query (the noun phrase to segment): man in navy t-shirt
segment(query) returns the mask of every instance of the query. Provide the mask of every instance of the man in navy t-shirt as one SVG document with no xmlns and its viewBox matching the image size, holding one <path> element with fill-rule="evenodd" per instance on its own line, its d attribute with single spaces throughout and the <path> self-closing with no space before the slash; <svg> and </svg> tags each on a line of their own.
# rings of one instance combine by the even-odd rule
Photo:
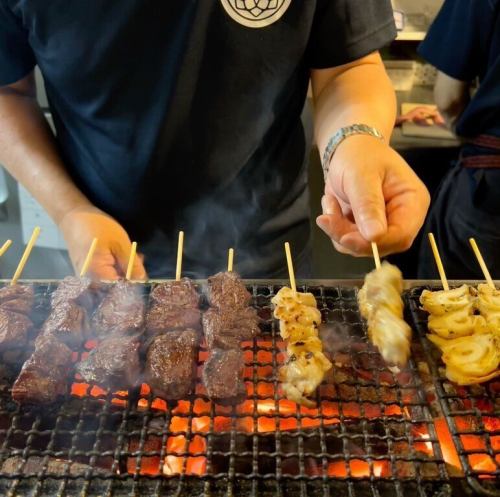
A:
<svg viewBox="0 0 500 497">
<path fill-rule="evenodd" d="M 500 276 L 500 197 L 499 193 L 500 175 L 500 0 L 446 0 L 420 49 L 420 54 L 439 70 L 435 91 L 436 102 L 449 125 L 463 141 L 460 158 L 445 178 L 433 202 L 425 231 L 434 231 L 442 248 L 447 277 L 459 279 L 480 279 L 482 274 L 469 246 L 469 237 L 475 237 L 493 275 Z M 423 243 L 419 260 L 419 278 L 436 277 L 436 270 L 428 244 Z M 480 80 L 478 90 L 471 96 L 471 86 L 476 79 Z"/>
<path fill-rule="evenodd" d="M 305 133 L 300 119 L 310 78 L 315 102 L 316 139 L 323 159 L 326 181 L 323 214 L 317 221 L 340 251 L 357 255 L 370 254 L 370 240 L 377 240 L 382 254 L 407 248 L 422 224 L 429 202 L 426 189 L 403 160 L 388 145 L 395 117 L 395 96 L 377 51 L 395 37 L 390 0 L 166 0 L 44 0 L 0 0 L 0 162 L 36 197 L 62 230 L 74 265 L 79 267 L 94 236 L 100 240 L 90 271 L 101 279 L 123 276 L 132 238 L 138 241 L 146 259 L 137 261 L 133 277 L 173 275 L 175 240 L 179 229 L 186 229 L 185 270 L 202 277 L 222 267 L 228 246 L 236 247 L 238 270 L 247 277 L 270 277 L 283 275 L 283 241 L 291 241 L 298 266 L 306 266 L 309 249 L 309 231 Z M 42 71 L 57 133 L 52 136 L 35 101 L 32 72 L 36 63 Z"/>
</svg>

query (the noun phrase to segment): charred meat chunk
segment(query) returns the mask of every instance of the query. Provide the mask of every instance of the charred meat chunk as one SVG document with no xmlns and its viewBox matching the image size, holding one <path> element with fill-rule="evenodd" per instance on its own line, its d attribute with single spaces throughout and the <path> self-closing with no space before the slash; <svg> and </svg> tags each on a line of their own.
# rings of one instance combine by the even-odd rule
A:
<svg viewBox="0 0 500 497">
<path fill-rule="evenodd" d="M 60 342 L 53 337 L 48 336 L 43 339 L 38 340 L 35 350 L 31 356 L 25 363 L 19 375 L 12 388 L 12 396 L 15 401 L 19 403 L 31 403 L 40 404 L 53 402 L 60 396 L 66 394 L 68 389 L 68 380 L 72 365 L 72 352 L 66 345 Z"/>
<path fill-rule="evenodd" d="M 89 278 L 83 277 L 70 276 L 63 279 L 51 296 L 51 305 L 53 309 L 63 302 L 71 301 L 87 308 L 91 308 L 93 304 L 93 299 L 95 294 L 98 289 L 98 284 Z"/>
<path fill-rule="evenodd" d="M 154 395 L 167 400 L 176 400 L 184 398 L 192 392 L 196 373 L 199 334 L 194 330 L 188 329 L 168 332 L 157 336 L 152 340 L 147 352 L 145 368 L 145 381 L 151 388 Z"/>
<path fill-rule="evenodd" d="M 111 334 L 133 335 L 142 332 L 144 322 L 145 304 L 140 287 L 136 284 L 122 280 L 113 284 L 109 292 L 99 306 L 94 316 L 93 323 L 94 330 L 97 336 L 105 337 Z"/>
<path fill-rule="evenodd" d="M 50 335 L 71 347 L 78 347 L 89 337 L 89 331 L 87 314 L 85 309 L 71 301 L 66 302 L 62 302 L 56 307 L 52 311 L 44 323 L 40 335 L 37 340 Z"/>
<path fill-rule="evenodd" d="M 192 281 L 187 278 L 184 278 L 179 281 L 167 282 L 155 285 L 150 294 L 150 299 L 153 304 L 156 303 L 162 305 L 166 303 L 177 306 L 187 308 L 198 308 L 200 297 Z"/>
<path fill-rule="evenodd" d="M 151 292 L 150 297 L 151 304 L 146 317 L 146 327 L 148 335 L 152 335 L 178 329 L 182 330 L 189 329 L 193 329 L 197 330 L 201 328 L 201 313 L 198 307 L 200 298 L 193 283 L 189 279 L 185 278 L 179 281 L 163 283 L 156 285 Z"/>
<path fill-rule="evenodd" d="M 0 289 L 0 307 L 1 309 L 10 311 L 25 315 L 29 315 L 33 306 L 34 300 L 34 291 L 32 285 L 15 285 L 11 286 L 6 286 Z"/>
<path fill-rule="evenodd" d="M 6 310 L 0 307 L 0 353 L 11 348 L 21 347 L 26 343 L 29 330 L 32 328 L 33 324 L 29 318 L 22 314 L 20 314 Z"/>
<path fill-rule="evenodd" d="M 233 309 L 220 309 L 212 307 L 205 312 L 203 316 L 203 328 L 208 348 L 224 348 L 226 349 L 239 347 L 240 342 L 250 340 L 259 334 L 259 319 L 256 310 L 250 307 Z"/>
<path fill-rule="evenodd" d="M 208 297 L 210 306 L 223 309 L 229 309 L 242 308 L 248 306 L 251 299 L 251 295 L 247 290 L 240 277 L 236 272 L 222 272 L 208 278 Z"/>
<path fill-rule="evenodd" d="M 104 388 L 115 390 L 126 390 L 134 386 L 139 382 L 140 376 L 140 366 L 139 353 L 140 343 L 137 336 L 118 336 L 114 335 L 103 340 L 90 352 L 88 357 L 77 365 L 76 370 L 81 375 L 85 382 L 98 385 Z"/>
<path fill-rule="evenodd" d="M 242 399 L 245 395 L 246 391 L 243 379 L 242 380 L 244 367 L 243 354 L 242 350 L 238 348 L 228 350 L 215 348 L 211 351 L 209 357 L 204 365 L 202 376 L 203 383 L 206 389 L 209 398 L 216 401 L 231 402 L 236 402 Z"/>
</svg>

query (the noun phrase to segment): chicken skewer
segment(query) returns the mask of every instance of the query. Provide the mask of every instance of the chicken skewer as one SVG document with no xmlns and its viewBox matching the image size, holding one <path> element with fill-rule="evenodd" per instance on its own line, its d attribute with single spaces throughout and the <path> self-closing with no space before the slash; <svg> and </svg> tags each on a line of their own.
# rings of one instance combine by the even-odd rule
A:
<svg viewBox="0 0 500 497">
<path fill-rule="evenodd" d="M 411 335 L 411 329 L 403 318 L 404 305 L 401 296 L 403 285 L 402 275 L 398 268 L 386 262 L 380 263 L 377 245 L 373 242 L 372 246 L 376 269 L 365 276 L 365 282 L 358 294 L 358 300 L 361 314 L 368 321 L 368 332 L 370 340 L 378 349 L 385 361 L 393 367 L 394 372 L 399 372 L 399 367 L 405 366 L 410 355 Z"/>
<path fill-rule="evenodd" d="M 443 351 L 442 359 L 446 366 L 446 375 L 449 380 L 461 385 L 467 385 L 484 382 L 500 375 L 500 334 L 497 317 L 500 310 L 500 293 L 496 290 L 486 265 L 475 240 L 469 239 L 488 284 L 479 284 L 477 298 L 466 284 L 456 289 L 431 292 L 424 290 L 420 299 L 423 306 L 430 314 L 428 325 L 430 333 L 427 338 Z M 429 238 L 437 264 L 442 266 L 440 255 L 433 236 L 429 233 Z M 478 309 L 482 315 L 473 314 Z"/>
<path fill-rule="evenodd" d="M 285 249 L 290 279 L 291 288 L 284 287 L 271 299 L 274 306 L 274 316 L 280 320 L 280 334 L 287 342 L 287 361 L 280 369 L 279 375 L 285 397 L 307 407 L 314 407 L 315 403 L 309 398 L 316 390 L 322 382 L 327 371 L 331 369 L 332 365 L 323 352 L 323 345 L 318 336 L 318 328 L 321 322 L 321 314 L 317 307 L 315 297 L 310 293 L 297 292 L 291 253 L 289 244 L 285 243 Z"/>
</svg>

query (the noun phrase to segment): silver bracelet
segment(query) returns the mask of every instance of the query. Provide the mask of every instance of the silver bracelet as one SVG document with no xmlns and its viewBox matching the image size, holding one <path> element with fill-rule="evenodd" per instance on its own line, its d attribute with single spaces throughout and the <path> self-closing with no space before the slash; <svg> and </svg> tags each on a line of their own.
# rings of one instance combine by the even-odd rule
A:
<svg viewBox="0 0 500 497">
<path fill-rule="evenodd" d="M 347 126 L 340 129 L 331 137 L 323 154 L 322 165 L 325 181 L 327 177 L 331 160 L 338 146 L 347 138 L 354 135 L 368 135 L 383 140 L 384 138 L 382 134 L 374 127 L 364 124 L 352 124 L 354 125 Z"/>
</svg>

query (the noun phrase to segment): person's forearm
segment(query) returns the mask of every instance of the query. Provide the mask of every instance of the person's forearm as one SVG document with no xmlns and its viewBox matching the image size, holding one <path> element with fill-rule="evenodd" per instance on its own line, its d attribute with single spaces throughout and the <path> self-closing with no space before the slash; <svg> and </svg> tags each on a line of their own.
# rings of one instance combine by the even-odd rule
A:
<svg viewBox="0 0 500 497">
<path fill-rule="evenodd" d="M 392 84 L 386 73 L 382 62 L 378 54 L 372 54 L 354 63 L 334 69 L 316 70 L 312 71 L 312 81 L 315 109 L 315 127 L 316 139 L 321 155 L 326 147 L 331 136 L 342 127 L 359 123 L 366 124 L 376 128 L 383 134 L 388 143 L 395 123 L 396 111 L 396 98 Z"/>
<path fill-rule="evenodd" d="M 8 87 L 0 88 L 0 162 L 34 197 L 41 204 L 56 223 L 60 221 L 68 211 L 77 208 L 91 206 L 90 202 L 77 188 L 66 171 L 57 151 L 54 138 L 41 110 L 36 101 L 33 78 L 30 76 L 22 81 Z"/>
</svg>

